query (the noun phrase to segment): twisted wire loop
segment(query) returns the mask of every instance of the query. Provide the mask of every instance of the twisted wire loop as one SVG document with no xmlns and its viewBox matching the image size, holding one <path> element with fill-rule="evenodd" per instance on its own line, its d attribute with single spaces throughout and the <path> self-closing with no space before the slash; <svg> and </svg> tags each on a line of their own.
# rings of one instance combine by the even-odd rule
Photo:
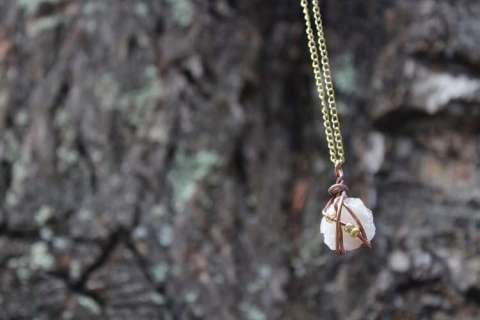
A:
<svg viewBox="0 0 480 320">
<path fill-rule="evenodd" d="M 360 220 L 353 210 L 344 203 L 344 201 L 347 197 L 348 188 L 343 177 L 343 171 L 340 164 L 335 167 L 336 183 L 329 187 L 328 191 L 331 197 L 322 211 L 322 214 L 329 219 L 333 220 L 336 226 L 336 246 L 335 250 L 338 255 L 342 255 L 346 254 L 343 243 L 343 230 L 347 224 L 341 221 L 343 208 L 345 208 L 348 213 L 354 220 L 359 232 L 356 236 L 362 243 L 362 246 L 367 247 L 371 247 L 364 228 Z M 327 215 L 327 210 L 332 206 L 334 206 L 335 213 L 334 217 Z"/>
</svg>

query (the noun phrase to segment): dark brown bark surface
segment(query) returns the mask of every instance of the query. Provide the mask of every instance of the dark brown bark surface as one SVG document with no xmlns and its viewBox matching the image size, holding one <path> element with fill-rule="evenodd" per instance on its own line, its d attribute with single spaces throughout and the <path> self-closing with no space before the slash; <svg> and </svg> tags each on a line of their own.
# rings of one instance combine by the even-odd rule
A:
<svg viewBox="0 0 480 320">
<path fill-rule="evenodd" d="M 372 248 L 337 258 L 323 244 L 319 231 L 320 213 L 333 177 L 324 140 L 319 103 L 315 95 L 298 1 L 276 0 L 166 0 L 162 1 L 104 0 L 1 0 L 0 13 L 0 319 L 235 319 L 258 320 L 283 319 L 480 319 L 480 192 L 479 159 L 480 99 L 480 3 L 476 1 L 393 0 L 389 1 L 322 1 L 346 148 L 346 177 L 352 195 L 362 197 L 374 211 L 378 229 Z"/>
</svg>

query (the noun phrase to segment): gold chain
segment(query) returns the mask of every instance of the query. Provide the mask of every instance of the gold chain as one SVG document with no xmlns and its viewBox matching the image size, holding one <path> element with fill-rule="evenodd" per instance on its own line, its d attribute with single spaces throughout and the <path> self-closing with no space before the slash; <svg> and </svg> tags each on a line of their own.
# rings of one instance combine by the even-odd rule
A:
<svg viewBox="0 0 480 320">
<path fill-rule="evenodd" d="M 330 159 L 335 166 L 339 166 L 345 162 L 342 138 L 336 105 L 335 96 L 332 80 L 331 72 L 323 27 L 322 19 L 319 7 L 318 0 L 311 0 L 315 27 L 317 34 L 317 44 L 310 17 L 308 0 L 300 0 L 304 15 L 309 49 L 317 91 L 321 102 L 322 108 L 323 121 L 325 129 L 325 134 L 330 155 Z"/>
</svg>

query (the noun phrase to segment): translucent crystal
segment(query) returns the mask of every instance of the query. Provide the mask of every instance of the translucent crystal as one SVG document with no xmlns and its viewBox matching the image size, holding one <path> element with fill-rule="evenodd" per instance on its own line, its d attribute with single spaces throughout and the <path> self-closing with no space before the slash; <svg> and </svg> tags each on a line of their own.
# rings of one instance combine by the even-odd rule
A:
<svg viewBox="0 0 480 320">
<path fill-rule="evenodd" d="M 365 206 L 361 199 L 357 198 L 344 198 L 344 204 L 352 210 L 360 221 L 365 231 L 368 241 L 372 240 L 375 234 L 375 227 L 371 210 Z M 332 250 L 336 250 L 336 222 L 324 216 L 321 221 L 320 230 L 324 237 L 324 243 Z M 362 243 L 360 239 L 353 237 L 342 228 L 344 249 L 347 251 L 351 251 L 360 247 Z M 341 220 L 344 224 L 351 224 L 357 227 L 357 224 L 347 209 L 343 207 L 342 209 Z M 325 214 L 329 217 L 335 218 L 336 211 L 333 205 L 326 210 Z"/>
</svg>

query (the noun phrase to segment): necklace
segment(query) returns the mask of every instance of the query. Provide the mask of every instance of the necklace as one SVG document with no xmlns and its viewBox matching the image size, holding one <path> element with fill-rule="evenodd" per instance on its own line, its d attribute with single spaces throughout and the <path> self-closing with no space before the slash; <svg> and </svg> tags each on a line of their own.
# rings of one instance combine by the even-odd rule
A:
<svg viewBox="0 0 480 320">
<path fill-rule="evenodd" d="M 331 250 L 335 250 L 337 254 L 343 255 L 348 251 L 363 247 L 370 247 L 370 242 L 374 236 L 375 230 L 372 213 L 359 198 L 352 198 L 347 196 L 348 188 L 344 181 L 342 166 L 345 160 L 342 136 L 336 105 L 332 78 L 322 20 L 318 0 L 299 0 L 304 14 L 306 32 L 316 87 L 321 104 L 322 116 L 330 159 L 333 164 L 336 178 L 335 183 L 328 190 L 331 197 L 322 211 L 323 216 L 320 225 L 320 231 L 324 237 L 324 242 Z M 313 25 L 311 17 L 313 15 Z"/>
</svg>

